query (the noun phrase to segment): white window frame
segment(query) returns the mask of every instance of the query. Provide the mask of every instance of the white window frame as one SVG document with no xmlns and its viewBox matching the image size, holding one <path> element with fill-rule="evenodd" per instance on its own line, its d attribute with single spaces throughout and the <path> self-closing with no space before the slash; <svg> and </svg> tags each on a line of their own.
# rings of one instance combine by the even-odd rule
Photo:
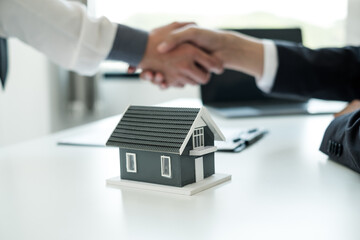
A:
<svg viewBox="0 0 360 240">
<path fill-rule="evenodd" d="M 137 167 L 136 154 L 134 153 L 126 153 L 126 170 L 127 172 L 136 173 L 137 171 Z M 130 169 L 130 156 L 132 156 L 134 161 L 134 169 Z"/>
<path fill-rule="evenodd" d="M 193 134 L 193 149 L 195 149 L 200 148 L 205 146 L 204 139 L 204 127 L 198 127 L 200 128 L 195 128 Z"/>
<path fill-rule="evenodd" d="M 172 178 L 171 162 L 171 160 L 170 156 L 161 156 L 161 176 L 164 177 L 168 178 Z M 165 165 L 164 163 L 165 159 L 168 159 L 169 164 L 168 168 L 169 166 L 168 171 L 169 169 L 168 174 L 163 173 L 165 172 Z"/>
</svg>

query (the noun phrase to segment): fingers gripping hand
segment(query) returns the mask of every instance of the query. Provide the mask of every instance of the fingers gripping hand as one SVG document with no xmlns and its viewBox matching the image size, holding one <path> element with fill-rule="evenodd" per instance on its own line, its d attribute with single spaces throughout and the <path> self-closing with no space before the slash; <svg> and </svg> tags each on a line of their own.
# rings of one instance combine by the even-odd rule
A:
<svg viewBox="0 0 360 240">
<path fill-rule="evenodd" d="M 172 73 L 170 76 L 168 73 L 166 78 L 161 72 L 156 72 L 149 70 L 144 71 L 140 76 L 143 80 L 148 80 L 157 85 L 159 85 L 163 88 L 166 88 L 170 86 L 181 87 L 188 84 L 191 85 L 205 84 L 209 81 L 211 69 L 214 69 L 214 66 L 221 66 L 222 62 L 216 58 L 191 45 L 185 45 L 174 51 L 169 53 L 172 59 L 166 64 L 170 66 L 168 72 Z M 177 75 L 175 71 L 170 69 L 172 64 L 176 66 L 176 70 L 180 72 L 177 77 L 173 75 Z M 219 75 L 222 71 L 217 67 L 215 70 Z"/>
<path fill-rule="evenodd" d="M 190 44 L 183 44 L 176 48 L 170 52 L 163 54 L 159 53 L 156 49 L 156 46 L 171 32 L 176 28 L 184 26 L 184 24 L 179 23 L 175 23 L 153 30 L 150 34 L 148 44 L 144 58 L 140 64 L 141 69 L 150 69 L 154 73 L 161 73 L 166 81 L 166 86 L 174 86 L 181 87 L 187 84 L 203 84 L 208 82 L 210 76 L 209 72 L 212 71 L 221 72 L 223 68 L 222 66 L 222 62 L 213 56 L 212 56 Z M 160 82 L 154 80 L 153 82 L 158 83 Z M 164 86 L 164 81 L 161 82 Z"/>
<path fill-rule="evenodd" d="M 181 44 L 187 42 L 189 42 L 195 45 L 204 49 L 209 52 L 217 51 L 223 48 L 224 41 L 222 32 L 208 29 L 200 28 L 196 26 L 192 25 L 187 25 L 177 29 L 173 31 L 157 46 L 157 50 L 162 53 L 168 52 L 175 48 Z"/>
</svg>

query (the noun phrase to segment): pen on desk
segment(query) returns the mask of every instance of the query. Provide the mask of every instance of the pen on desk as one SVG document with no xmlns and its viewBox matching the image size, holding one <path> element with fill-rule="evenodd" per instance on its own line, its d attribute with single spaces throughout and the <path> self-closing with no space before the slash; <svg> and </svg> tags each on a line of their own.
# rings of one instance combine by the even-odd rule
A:
<svg viewBox="0 0 360 240">
<path fill-rule="evenodd" d="M 233 149 L 233 152 L 240 152 L 246 148 L 247 146 L 245 142 L 244 142 L 242 143 L 241 143 L 236 147 Z"/>
<path fill-rule="evenodd" d="M 247 145 L 247 146 L 251 145 L 261 139 L 264 135 L 268 133 L 268 131 L 264 130 L 260 131 L 258 131 L 257 134 L 253 135 L 255 136 L 247 140 L 245 140 L 245 142 Z"/>
<path fill-rule="evenodd" d="M 233 139 L 234 142 L 239 142 L 239 144 L 237 148 L 236 149 L 238 150 L 237 152 L 242 150 L 247 147 L 253 144 L 259 140 L 266 134 L 269 132 L 266 130 L 252 129 L 250 130 L 243 136 Z M 235 149 L 233 150 L 235 151 Z"/>
<path fill-rule="evenodd" d="M 241 131 L 236 137 L 234 137 L 230 140 L 223 143 L 224 142 L 219 142 L 217 143 L 218 151 L 225 152 L 240 152 L 249 146 L 253 144 L 262 138 L 268 131 L 264 129 L 253 128 L 245 131 Z"/>
</svg>

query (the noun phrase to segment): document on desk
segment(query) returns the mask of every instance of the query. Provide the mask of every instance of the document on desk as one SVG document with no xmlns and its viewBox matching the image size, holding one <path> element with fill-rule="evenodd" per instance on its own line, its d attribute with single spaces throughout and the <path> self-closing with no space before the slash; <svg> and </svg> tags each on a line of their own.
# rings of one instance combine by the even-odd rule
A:
<svg viewBox="0 0 360 240">
<path fill-rule="evenodd" d="M 94 124 L 90 128 L 90 132 L 88 127 L 83 131 L 80 130 L 76 135 L 71 135 L 67 137 L 62 138 L 57 141 L 58 145 L 84 146 L 97 147 L 105 147 L 108 139 L 113 131 L 120 120 L 121 116 L 116 116 L 104 119 Z"/>
</svg>

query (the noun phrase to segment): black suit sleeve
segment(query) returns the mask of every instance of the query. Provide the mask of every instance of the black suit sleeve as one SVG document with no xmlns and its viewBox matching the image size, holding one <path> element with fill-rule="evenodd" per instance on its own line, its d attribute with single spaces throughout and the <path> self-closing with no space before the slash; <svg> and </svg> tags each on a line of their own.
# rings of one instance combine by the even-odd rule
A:
<svg viewBox="0 0 360 240">
<path fill-rule="evenodd" d="M 317 49 L 315 50 L 307 48 L 302 45 L 288 42 L 277 41 L 276 43 L 278 54 L 279 65 L 272 92 L 276 94 L 292 94 L 304 97 L 325 99 L 330 100 L 340 100 L 349 101 L 360 98 L 360 47 L 328 48 Z"/>
<path fill-rule="evenodd" d="M 272 92 L 278 94 L 293 94 L 302 97 L 350 101 L 354 99 L 360 99 L 360 47 L 329 48 L 325 48 L 313 50 L 300 45 L 286 42 L 276 42 L 279 65 Z M 320 150 L 326 154 L 333 160 L 350 168 L 360 173 L 360 110 L 334 119 L 327 129 L 320 147 Z"/>
<path fill-rule="evenodd" d="M 355 112 L 338 117 L 334 119 L 328 127 L 326 131 L 319 150 L 328 155 L 331 159 L 352 169 L 359 173 L 360 173 L 360 134 L 359 130 L 360 126 L 360 110 L 355 111 Z"/>
</svg>

